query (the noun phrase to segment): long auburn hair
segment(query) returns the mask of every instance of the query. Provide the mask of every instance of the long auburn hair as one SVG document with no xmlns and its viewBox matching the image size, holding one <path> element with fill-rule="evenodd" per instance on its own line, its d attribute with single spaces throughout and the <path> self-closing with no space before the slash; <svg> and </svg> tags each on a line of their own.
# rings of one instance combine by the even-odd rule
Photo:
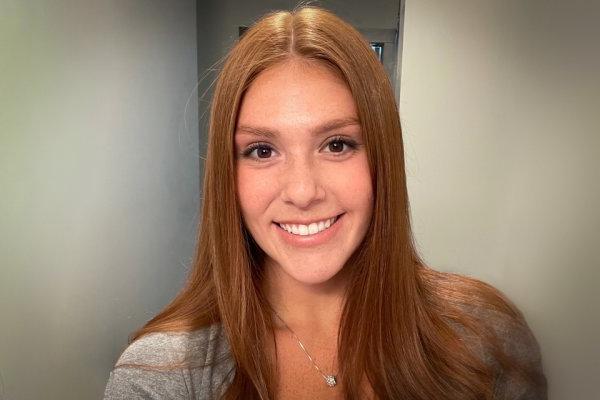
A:
<svg viewBox="0 0 600 400">
<path fill-rule="evenodd" d="M 235 365 L 235 374 L 223 397 L 227 399 L 273 399 L 277 382 L 274 357 L 266 351 L 268 341 L 274 338 L 270 308 L 261 289 L 261 265 L 264 255 L 244 226 L 237 198 L 233 135 L 243 95 L 256 76 L 270 66 L 293 57 L 321 62 L 334 70 L 345 80 L 355 100 L 369 162 L 374 194 L 374 213 L 366 235 L 345 266 L 352 270 L 342 314 L 338 342 L 339 377 L 347 399 L 366 398 L 365 385 L 379 399 L 491 399 L 495 373 L 463 343 L 453 325 L 457 325 L 477 334 L 492 348 L 499 349 L 498 341 L 466 309 L 470 306 L 482 306 L 499 312 L 518 323 L 525 324 L 519 311 L 493 287 L 470 278 L 435 271 L 427 267 L 417 253 L 411 232 L 401 127 L 393 91 L 386 72 L 369 45 L 355 29 L 328 11 L 312 6 L 267 14 L 248 30 L 230 52 L 217 81 L 211 107 L 208 150 L 205 166 L 201 219 L 192 269 L 184 288 L 167 307 L 132 336 L 131 341 L 151 332 L 188 332 L 221 322 L 229 344 Z"/>
</svg>

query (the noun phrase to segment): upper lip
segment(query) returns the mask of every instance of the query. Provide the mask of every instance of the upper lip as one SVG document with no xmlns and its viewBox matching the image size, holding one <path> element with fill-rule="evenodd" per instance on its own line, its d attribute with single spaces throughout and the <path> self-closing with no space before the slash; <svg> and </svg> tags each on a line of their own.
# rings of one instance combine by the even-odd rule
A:
<svg viewBox="0 0 600 400">
<path fill-rule="evenodd" d="M 273 221 L 277 223 L 285 225 L 309 225 L 312 223 L 329 220 L 329 219 L 337 217 L 341 215 L 342 214 L 335 214 L 335 215 L 327 217 L 301 220 Z"/>
</svg>

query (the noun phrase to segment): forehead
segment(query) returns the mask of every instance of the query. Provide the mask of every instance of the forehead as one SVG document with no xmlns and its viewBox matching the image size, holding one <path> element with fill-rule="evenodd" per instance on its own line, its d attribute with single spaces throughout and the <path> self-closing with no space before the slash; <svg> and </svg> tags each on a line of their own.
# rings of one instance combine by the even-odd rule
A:
<svg viewBox="0 0 600 400">
<path fill-rule="evenodd" d="M 243 97 L 238 118 L 238 125 L 267 127 L 281 131 L 296 131 L 314 128 L 334 119 L 357 120 L 357 114 L 356 105 L 351 92 L 347 85 L 339 76 L 323 63 L 303 60 L 287 60 L 271 67 L 260 73 L 252 83 Z"/>
</svg>

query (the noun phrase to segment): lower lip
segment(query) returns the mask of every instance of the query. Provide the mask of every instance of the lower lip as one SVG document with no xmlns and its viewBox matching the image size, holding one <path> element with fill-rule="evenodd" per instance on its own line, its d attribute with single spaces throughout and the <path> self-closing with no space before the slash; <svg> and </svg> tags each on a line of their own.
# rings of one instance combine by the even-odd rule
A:
<svg viewBox="0 0 600 400">
<path fill-rule="evenodd" d="M 342 214 L 336 219 L 335 223 L 328 228 L 315 234 L 302 236 L 303 235 L 296 235 L 288 232 L 277 224 L 273 223 L 274 227 L 279 233 L 284 241 L 289 244 L 296 247 L 311 247 L 323 244 L 330 240 L 341 228 L 341 224 L 343 221 L 345 214 Z"/>
</svg>

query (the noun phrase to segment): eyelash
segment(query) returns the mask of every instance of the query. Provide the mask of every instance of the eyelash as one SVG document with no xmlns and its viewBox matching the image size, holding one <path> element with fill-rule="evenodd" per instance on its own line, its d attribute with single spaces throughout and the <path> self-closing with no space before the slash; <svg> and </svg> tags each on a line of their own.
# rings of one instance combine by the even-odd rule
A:
<svg viewBox="0 0 600 400">
<path fill-rule="evenodd" d="M 257 142 L 252 144 L 242 152 L 242 156 L 246 158 L 252 158 L 258 161 L 267 160 L 271 157 L 267 158 L 251 157 L 251 153 L 258 149 L 263 148 L 267 148 L 273 150 L 272 146 L 270 144 L 263 142 Z M 332 138 L 326 143 L 324 147 L 328 147 L 331 143 L 340 142 L 348 147 L 349 151 L 353 152 L 357 149 L 359 145 L 356 141 L 339 136 L 337 136 Z M 330 152 L 337 157 L 342 156 L 348 153 L 348 151 L 344 151 L 340 152 Z"/>
</svg>

